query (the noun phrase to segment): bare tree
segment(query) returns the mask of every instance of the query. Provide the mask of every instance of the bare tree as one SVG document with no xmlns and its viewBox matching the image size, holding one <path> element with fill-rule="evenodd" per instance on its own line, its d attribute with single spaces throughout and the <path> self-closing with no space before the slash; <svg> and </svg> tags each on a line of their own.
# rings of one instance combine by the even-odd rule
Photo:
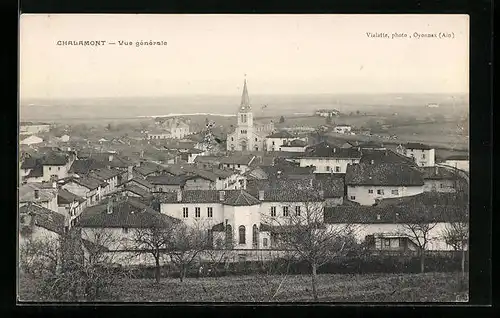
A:
<svg viewBox="0 0 500 318">
<path fill-rule="evenodd" d="M 433 239 L 430 234 L 437 224 L 433 219 L 432 215 L 426 210 L 424 206 L 417 206 L 417 204 L 413 204 L 413 205 L 406 207 L 406 215 L 404 215 L 404 222 L 402 222 L 402 230 L 400 234 L 407 236 L 417 245 L 420 262 L 420 270 L 423 274 L 425 270 L 425 261 L 426 253 L 429 244 Z"/>
<path fill-rule="evenodd" d="M 24 241 L 19 247 L 19 266 L 22 273 L 30 275 L 34 277 L 39 277 L 47 273 L 55 275 L 60 266 L 61 258 L 60 240 L 47 237 L 44 237 L 36 240 L 31 238 Z"/>
<path fill-rule="evenodd" d="M 447 245 L 451 246 L 455 251 L 461 251 L 461 266 L 462 278 L 465 278 L 465 265 L 466 251 L 468 247 L 469 233 L 468 208 L 462 209 L 455 209 L 450 213 L 449 218 L 449 222 L 445 226 L 441 234 Z"/>
<path fill-rule="evenodd" d="M 172 264 L 178 269 L 181 283 L 185 277 L 188 270 L 195 262 L 198 255 L 207 248 L 208 237 L 202 229 L 198 226 L 189 226 L 183 223 L 177 223 L 173 229 L 167 252 L 168 255 Z"/>
<path fill-rule="evenodd" d="M 156 283 L 159 283 L 161 278 L 161 263 L 162 257 L 165 252 L 165 250 L 171 246 L 173 239 L 173 232 L 175 225 L 171 224 L 170 226 L 166 225 L 158 226 L 153 225 L 148 227 L 135 229 L 132 240 L 133 241 L 134 249 L 141 253 L 145 252 L 150 254 L 154 258 L 155 264 L 155 279 Z"/>
<path fill-rule="evenodd" d="M 342 225 L 328 225 L 324 224 L 324 204 L 319 200 L 313 201 L 303 202 L 299 208 L 287 207 L 287 203 L 283 203 L 284 208 L 282 216 L 275 217 L 271 217 L 269 221 L 275 234 L 275 240 L 277 247 L 288 251 L 294 255 L 296 259 L 304 261 L 310 265 L 311 271 L 311 281 L 314 300 L 318 301 L 317 282 L 317 270 L 323 265 L 346 252 L 350 247 L 355 229 L 353 225 L 348 224 Z"/>
</svg>

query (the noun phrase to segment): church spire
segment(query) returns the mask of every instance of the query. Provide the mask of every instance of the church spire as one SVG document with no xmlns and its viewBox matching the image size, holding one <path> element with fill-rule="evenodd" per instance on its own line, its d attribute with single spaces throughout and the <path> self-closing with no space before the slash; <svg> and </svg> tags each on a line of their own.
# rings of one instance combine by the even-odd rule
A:
<svg viewBox="0 0 500 318">
<path fill-rule="evenodd" d="M 242 94 L 240 107 L 240 111 L 249 111 L 251 110 L 250 101 L 248 94 L 246 78 L 245 77 L 244 82 L 243 92 Z"/>
</svg>

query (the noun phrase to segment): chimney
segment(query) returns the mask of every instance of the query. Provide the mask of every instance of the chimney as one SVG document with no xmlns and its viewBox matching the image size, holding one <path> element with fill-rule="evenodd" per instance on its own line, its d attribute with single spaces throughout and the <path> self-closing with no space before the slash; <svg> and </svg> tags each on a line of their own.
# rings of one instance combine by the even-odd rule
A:
<svg viewBox="0 0 500 318">
<path fill-rule="evenodd" d="M 324 190 L 320 190 L 319 193 L 320 198 L 323 199 L 324 199 Z"/>
<path fill-rule="evenodd" d="M 178 189 L 177 192 L 177 202 L 181 202 L 182 200 L 182 190 Z"/>
<path fill-rule="evenodd" d="M 333 148 L 333 152 L 336 153 L 336 148 Z"/>
<path fill-rule="evenodd" d="M 371 162 L 372 166 L 374 164 L 374 160 L 372 158 Z"/>
<path fill-rule="evenodd" d="M 265 191 L 261 190 L 259 192 L 259 200 L 262 201 L 264 200 L 264 192 Z"/>
<path fill-rule="evenodd" d="M 380 214 L 377 214 L 377 220 L 380 220 L 381 217 Z"/>
<path fill-rule="evenodd" d="M 52 188 L 57 189 L 58 185 L 57 187 L 57 183 L 58 182 L 54 181 L 52 183 Z"/>
<path fill-rule="evenodd" d="M 438 172 L 438 166 L 435 166 L 435 173 L 437 176 Z"/>
<path fill-rule="evenodd" d="M 39 191 L 40 190 L 36 189 L 34 191 L 34 197 L 35 199 L 39 199 Z"/>
<path fill-rule="evenodd" d="M 221 190 L 223 191 L 219 191 L 219 199 L 220 201 L 224 201 L 225 199 L 225 191 Z"/>
<path fill-rule="evenodd" d="M 108 159 L 110 163 L 113 159 L 113 155 L 111 154 L 109 154 Z"/>
<path fill-rule="evenodd" d="M 144 150 L 141 150 L 140 154 L 140 158 L 143 158 L 144 156 Z"/>
</svg>

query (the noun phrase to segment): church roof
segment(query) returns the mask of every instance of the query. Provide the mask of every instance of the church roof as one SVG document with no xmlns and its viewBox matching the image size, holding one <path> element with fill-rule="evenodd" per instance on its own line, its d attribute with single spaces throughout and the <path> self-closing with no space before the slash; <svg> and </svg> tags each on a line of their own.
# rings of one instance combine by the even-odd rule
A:
<svg viewBox="0 0 500 318">
<path fill-rule="evenodd" d="M 243 112 L 247 111 L 247 112 L 251 111 L 250 101 L 247 88 L 247 83 L 245 78 L 244 83 L 243 92 L 242 94 L 239 112 Z"/>
</svg>

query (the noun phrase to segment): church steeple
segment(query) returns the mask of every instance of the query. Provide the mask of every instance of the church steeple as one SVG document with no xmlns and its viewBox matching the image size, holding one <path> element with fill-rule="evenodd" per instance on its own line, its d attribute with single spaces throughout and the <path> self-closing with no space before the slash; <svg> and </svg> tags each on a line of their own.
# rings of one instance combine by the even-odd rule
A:
<svg viewBox="0 0 500 318">
<path fill-rule="evenodd" d="M 251 111 L 250 100 L 248 94 L 246 78 L 244 80 L 244 85 L 241 100 L 240 108 L 240 112 L 247 112 Z"/>
</svg>

